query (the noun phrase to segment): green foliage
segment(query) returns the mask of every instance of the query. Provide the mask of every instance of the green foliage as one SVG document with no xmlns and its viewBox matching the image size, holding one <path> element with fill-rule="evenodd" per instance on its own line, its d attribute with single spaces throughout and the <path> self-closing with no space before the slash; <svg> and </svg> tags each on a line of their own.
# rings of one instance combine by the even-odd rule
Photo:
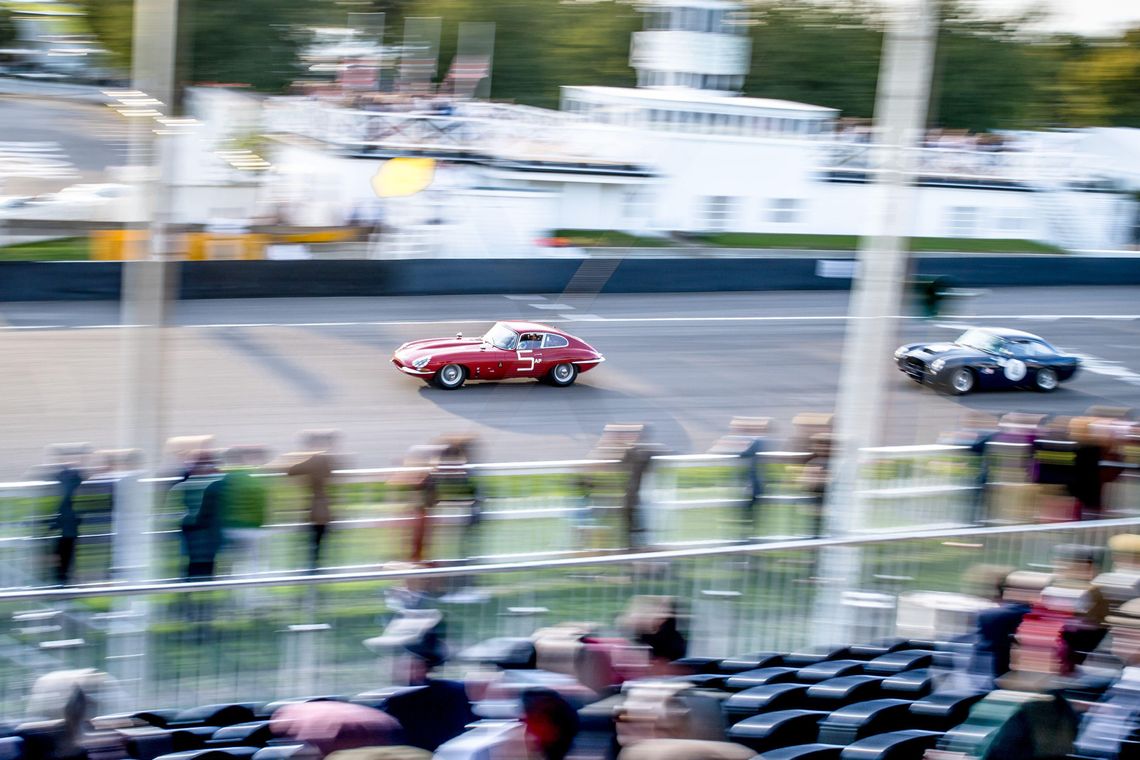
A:
<svg viewBox="0 0 1140 760">
<path fill-rule="evenodd" d="M 89 239 L 84 236 L 74 238 L 64 238 L 5 246 L 0 247 L 0 260 L 70 261 L 75 260 L 85 260 L 89 258 L 90 250 Z"/>
<path fill-rule="evenodd" d="M 125 70 L 129 70 L 131 58 L 133 23 L 133 0 L 83 0 L 81 7 L 87 16 L 88 24 L 103 46 L 111 54 L 111 62 L 116 66 Z"/>
<path fill-rule="evenodd" d="M 1063 117 L 1070 123 L 1083 125 L 1140 127 L 1140 28 L 1127 32 L 1119 41 L 1085 46 L 1070 58 L 1062 68 L 1060 89 Z"/>
<path fill-rule="evenodd" d="M 17 30 L 10 10 L 0 6 L 0 47 L 6 47 L 12 45 L 17 41 Z"/>
</svg>

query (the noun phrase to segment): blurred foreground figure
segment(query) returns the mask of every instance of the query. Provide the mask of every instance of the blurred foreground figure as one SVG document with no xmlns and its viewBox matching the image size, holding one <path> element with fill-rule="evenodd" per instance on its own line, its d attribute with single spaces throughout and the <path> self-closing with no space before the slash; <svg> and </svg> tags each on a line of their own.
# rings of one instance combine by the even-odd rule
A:
<svg viewBox="0 0 1140 760">
<path fill-rule="evenodd" d="M 764 495 L 764 485 L 761 466 L 756 457 L 765 450 L 772 423 L 768 418 L 743 418 L 739 417 L 732 420 L 729 433 L 715 443 L 710 453 L 735 455 L 740 458 L 740 467 L 745 490 L 741 500 L 740 520 L 741 526 L 741 538 L 747 540 L 754 535 L 756 514 Z"/>
<path fill-rule="evenodd" d="M 470 465 L 473 459 L 476 440 L 473 436 L 456 435 L 441 438 L 442 448 L 433 473 L 438 501 L 460 511 L 466 515 L 461 528 L 460 551 L 462 557 L 470 559 L 480 554 L 481 544 L 479 533 L 482 520 L 481 499 L 476 480 L 471 475 Z"/>
<path fill-rule="evenodd" d="M 207 580 L 214 577 L 216 557 L 222 545 L 225 508 L 225 489 L 222 475 L 218 469 L 215 455 L 210 452 L 201 452 L 192 466 L 186 479 L 172 488 L 168 496 L 168 507 L 173 511 L 182 510 L 181 530 L 183 546 L 187 561 L 185 578 L 189 580 Z"/>
<path fill-rule="evenodd" d="M 632 634 L 634 642 L 649 649 L 651 664 L 650 675 L 674 674 L 669 671 L 670 664 L 686 656 L 687 650 L 687 641 L 680 628 L 677 599 L 665 596 L 639 596 L 632 599 L 628 611 L 618 623 Z"/>
<path fill-rule="evenodd" d="M 251 446 L 238 446 L 227 450 L 224 483 L 228 505 L 224 519 L 227 550 L 233 558 L 234 572 L 256 573 L 263 571 L 262 548 L 262 534 L 268 511 L 268 490 L 260 478 L 255 477 L 258 465 L 264 462 L 263 448 Z"/>
<path fill-rule="evenodd" d="M 76 496 L 85 478 L 83 467 L 84 448 L 79 447 L 70 447 L 59 450 L 60 459 L 55 477 L 59 485 L 60 500 L 50 527 L 58 533 L 53 549 L 55 582 L 62 587 L 71 584 L 71 576 L 81 519 L 75 503 Z"/>
<path fill-rule="evenodd" d="M 306 506 L 309 525 L 309 564 L 312 569 L 320 568 L 321 549 L 332 519 L 329 491 L 336 466 L 334 451 L 338 435 L 333 431 L 312 431 L 304 434 L 303 439 L 304 453 L 286 455 L 286 474 L 300 479 L 306 491 Z"/>
<path fill-rule="evenodd" d="M 89 756 L 86 746 L 90 719 L 109 707 L 115 690 L 115 682 L 105 672 L 89 669 L 56 671 L 40 677 L 32 687 L 27 710 L 29 721 L 18 728 L 16 732 L 24 741 L 23 757 L 47 760 L 86 760 Z"/>
<path fill-rule="evenodd" d="M 989 581 L 992 585 L 992 599 L 998 606 L 978 612 L 976 623 L 975 648 L 970 671 L 977 677 L 979 687 L 986 690 L 995 688 L 996 681 L 1010 671 L 1011 655 L 1014 635 L 1031 608 L 1028 603 L 1036 593 L 1037 589 L 1025 589 L 1018 584 L 1020 576 L 1016 573 L 995 568 Z"/>
<path fill-rule="evenodd" d="M 1140 598 L 1123 604 L 1116 613 L 1106 619 L 1111 628 L 1111 649 L 1113 654 L 1121 660 L 1123 668 L 1120 678 L 1111 686 L 1101 701 L 1090 710 L 1082 722 L 1075 746 L 1075 756 L 1083 758 L 1140 758 L 1140 742 L 1135 738 L 1140 726 Z"/>
<path fill-rule="evenodd" d="M 436 506 L 438 495 L 436 484 L 436 468 L 443 446 L 412 446 L 405 458 L 402 471 L 397 473 L 388 481 L 402 491 L 410 512 L 409 517 L 410 531 L 406 561 L 415 564 L 422 564 L 427 556 L 431 530 L 431 516 Z"/>
<path fill-rule="evenodd" d="M 622 525 L 626 548 L 635 551 L 645 547 L 650 543 L 642 507 L 642 489 L 644 481 L 652 466 L 652 456 L 664 453 L 664 449 L 648 442 L 648 427 L 640 424 L 612 424 L 605 427 L 601 438 L 594 451 L 594 458 L 618 460 L 620 469 L 624 477 L 624 485 L 621 502 Z"/>
</svg>

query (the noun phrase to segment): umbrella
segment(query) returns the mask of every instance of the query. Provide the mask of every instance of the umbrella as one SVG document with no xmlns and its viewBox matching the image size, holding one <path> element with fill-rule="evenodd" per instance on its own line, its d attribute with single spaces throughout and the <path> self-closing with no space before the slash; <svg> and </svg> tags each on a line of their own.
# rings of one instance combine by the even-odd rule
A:
<svg viewBox="0 0 1140 760">
<path fill-rule="evenodd" d="M 340 750 L 390 745 L 400 728 L 398 721 L 382 711 L 351 703 L 325 701 L 288 704 L 282 707 L 272 717 L 273 732 L 312 745 L 325 754 Z"/>
</svg>

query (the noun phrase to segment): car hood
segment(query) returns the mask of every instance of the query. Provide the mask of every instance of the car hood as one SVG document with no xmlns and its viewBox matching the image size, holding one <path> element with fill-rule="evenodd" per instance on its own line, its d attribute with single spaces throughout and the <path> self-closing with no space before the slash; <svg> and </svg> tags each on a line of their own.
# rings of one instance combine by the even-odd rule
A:
<svg viewBox="0 0 1140 760">
<path fill-rule="evenodd" d="M 975 357 L 985 355 L 984 352 L 955 343 L 945 342 L 944 343 L 916 344 L 907 347 L 906 355 L 928 361 L 937 358 L 946 358 L 962 356 Z"/>
<path fill-rule="evenodd" d="M 395 352 L 399 357 L 411 360 L 424 355 L 436 355 L 454 352 L 465 352 L 478 349 L 482 342 L 480 338 L 438 338 L 413 341 L 401 345 Z"/>
</svg>

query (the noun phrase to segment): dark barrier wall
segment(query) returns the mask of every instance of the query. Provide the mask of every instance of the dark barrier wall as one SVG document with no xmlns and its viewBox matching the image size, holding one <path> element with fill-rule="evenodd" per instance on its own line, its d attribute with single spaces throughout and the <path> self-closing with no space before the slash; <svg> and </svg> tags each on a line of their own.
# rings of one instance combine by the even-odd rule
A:
<svg viewBox="0 0 1140 760">
<path fill-rule="evenodd" d="M 181 299 L 232 298 L 591 292 L 628 293 L 847 289 L 849 285 L 853 260 L 804 258 L 612 259 L 479 259 L 191 262 L 181 264 L 180 295 Z M 916 271 L 922 275 L 944 275 L 961 287 L 1062 286 L 1071 285 L 1140 285 L 1140 258 L 1119 257 L 1003 256 L 920 256 Z M 30 262 L 0 261 L 0 301 L 83 300 L 113 300 L 119 298 L 121 266 L 118 262 Z"/>
</svg>

